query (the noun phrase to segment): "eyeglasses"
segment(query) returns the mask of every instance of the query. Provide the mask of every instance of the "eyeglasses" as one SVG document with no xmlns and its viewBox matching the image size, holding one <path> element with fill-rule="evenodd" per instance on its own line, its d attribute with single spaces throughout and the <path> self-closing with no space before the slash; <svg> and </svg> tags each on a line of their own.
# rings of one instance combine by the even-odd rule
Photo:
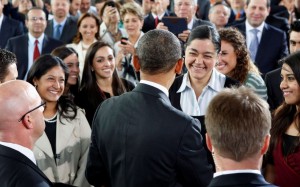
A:
<svg viewBox="0 0 300 187">
<path fill-rule="evenodd" d="M 38 20 L 42 22 L 45 21 L 45 18 L 41 17 L 33 17 L 28 20 L 31 20 L 33 22 L 37 22 Z"/>
<path fill-rule="evenodd" d="M 45 105 L 46 103 L 47 102 L 42 102 L 41 104 L 34 108 L 30 110 L 23 115 L 22 116 L 18 121 L 19 122 L 21 122 L 27 114 L 28 114 L 41 107 Z"/>
</svg>

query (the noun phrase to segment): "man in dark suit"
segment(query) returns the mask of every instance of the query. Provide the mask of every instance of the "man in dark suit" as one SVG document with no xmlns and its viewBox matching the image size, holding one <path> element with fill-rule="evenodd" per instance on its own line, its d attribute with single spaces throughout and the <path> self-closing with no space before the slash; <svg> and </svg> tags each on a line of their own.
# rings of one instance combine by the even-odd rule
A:
<svg viewBox="0 0 300 187">
<path fill-rule="evenodd" d="M 68 15 L 70 4 L 69 0 L 51 0 L 51 7 L 53 15 L 53 19 L 49 20 L 47 24 L 47 26 L 45 30 L 45 34 L 54 38 L 61 41 L 66 44 L 71 43 L 73 39 L 77 32 L 77 22 L 72 16 L 68 17 Z"/>
<path fill-rule="evenodd" d="M 279 67 L 277 63 L 278 60 L 286 56 L 288 53 L 286 34 L 282 31 L 264 22 L 269 13 L 270 9 L 270 0 L 247 0 L 245 8 L 246 16 L 247 17 L 246 21 L 240 24 L 234 25 L 234 27 L 238 28 L 246 37 L 246 42 L 251 55 L 252 60 L 256 65 L 262 74 L 264 75 L 268 72 L 273 70 Z"/>
<path fill-rule="evenodd" d="M 268 102 L 270 106 L 270 110 L 275 110 L 283 101 L 283 94 L 280 88 L 281 78 L 280 73 L 281 75 L 281 68 L 277 68 L 277 69 L 270 72 L 266 74 L 265 78 L 265 82 L 267 87 L 268 95 Z M 289 33 L 289 47 L 290 53 L 293 53 L 299 50 L 300 50 L 300 21 L 296 21 L 291 24 L 291 27 Z"/>
<path fill-rule="evenodd" d="M 271 116 L 267 102 L 262 99 L 253 92 L 250 88 L 241 87 L 239 88 L 227 88 L 222 91 L 212 99 L 207 109 L 207 113 L 205 121 L 207 131 L 206 138 L 207 145 L 213 156 L 216 167 L 216 172 L 209 186 L 209 187 L 242 186 L 252 187 L 263 186 L 275 186 L 266 182 L 260 171 L 263 155 L 267 152 L 270 140 Z"/>
<path fill-rule="evenodd" d="M 34 49 L 38 49 L 39 55 L 51 53 L 52 50 L 59 46 L 63 45 L 62 42 L 49 37 L 46 35 L 44 33 L 46 26 L 46 17 L 44 12 L 41 8 L 34 7 L 28 11 L 26 18 L 26 25 L 28 29 L 29 33 L 9 39 L 7 44 L 6 49 L 16 54 L 17 59 L 18 79 L 24 79 L 27 73 L 34 61 L 35 54 L 36 50 Z M 37 44 L 34 43 L 37 42 Z"/>
<path fill-rule="evenodd" d="M 175 14 L 168 11 L 167 7 L 169 6 L 170 2 L 169 0 L 157 0 L 153 2 L 152 2 L 151 6 L 152 6 L 151 12 L 144 18 L 144 23 L 142 29 L 143 32 L 145 33 L 156 28 L 156 27 L 163 17 L 172 16 L 176 16 Z"/>
<path fill-rule="evenodd" d="M 7 45 L 6 44 L 9 38 L 24 34 L 23 33 L 23 28 L 22 23 L 19 22 L 15 20 L 9 18 L 4 15 L 3 12 L 4 5 L 2 0 L 0 2 L 0 48 L 4 49 L 3 48 Z"/>
<path fill-rule="evenodd" d="M 179 40 L 172 34 L 167 31 L 155 29 L 146 33 L 139 41 L 137 49 L 137 56 L 134 60 L 134 65 L 137 70 L 140 70 L 141 81 L 133 91 L 107 100 L 98 108 L 93 121 L 92 138 L 86 171 L 87 180 L 94 186 L 102 186 L 123 187 L 127 186 L 134 187 L 157 187 L 174 186 L 177 184 L 184 186 L 192 187 L 207 186 L 211 179 L 212 175 L 211 166 L 207 164 L 206 153 L 202 144 L 202 137 L 200 133 L 200 125 L 198 121 L 180 111 L 175 109 L 171 104 L 168 98 L 168 90 L 174 81 L 176 73 L 180 73 L 183 62 L 181 58 L 181 48 Z M 157 45 L 157 41 L 160 41 L 160 45 Z"/>
<path fill-rule="evenodd" d="M 34 155 L 32 151 L 34 145 L 36 141 L 44 132 L 45 126 L 43 115 L 43 108 L 44 104 L 41 104 L 42 100 L 34 87 L 25 81 L 13 80 L 4 83 L 0 85 L 0 122 L 0 179 L 2 187 L 10 187 L 14 186 L 23 187 L 48 187 L 53 186 L 51 182 L 36 165 Z"/>
</svg>

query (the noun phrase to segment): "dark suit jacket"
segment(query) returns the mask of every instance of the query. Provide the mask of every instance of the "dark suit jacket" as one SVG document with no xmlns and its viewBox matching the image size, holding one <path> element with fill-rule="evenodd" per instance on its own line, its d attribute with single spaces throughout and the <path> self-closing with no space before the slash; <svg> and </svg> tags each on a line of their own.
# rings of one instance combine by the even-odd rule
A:
<svg viewBox="0 0 300 187">
<path fill-rule="evenodd" d="M 0 145 L 0 175 L 1 187 L 48 187 L 53 186 L 51 182 L 37 166 L 29 159 L 21 153 L 15 150 L 5 146 Z"/>
<path fill-rule="evenodd" d="M 145 33 L 156 28 L 155 25 L 155 20 L 151 12 L 144 18 L 144 23 L 142 29 L 143 32 Z M 169 13 L 168 11 L 166 12 L 165 13 L 163 17 L 168 16 L 177 16 L 173 13 Z M 158 21 L 161 22 L 161 20 Z"/>
<path fill-rule="evenodd" d="M 77 21 L 73 18 L 68 16 L 64 26 L 61 34 L 60 41 L 61 41 L 65 44 L 73 43 L 72 42 L 72 41 L 77 32 Z M 54 30 L 53 25 L 53 19 L 47 22 L 47 26 L 45 30 L 45 34 L 48 36 L 52 37 L 53 35 Z"/>
<path fill-rule="evenodd" d="M 264 75 L 268 72 L 273 70 L 279 67 L 278 60 L 288 55 L 288 50 L 286 34 L 282 31 L 266 23 L 265 24 L 260 42 L 259 44 L 256 56 L 255 63 L 258 68 L 263 75 Z M 245 22 L 242 23 L 234 26 L 234 27 L 238 28 L 246 37 L 246 29 Z"/>
<path fill-rule="evenodd" d="M 198 19 L 194 17 L 193 20 L 193 25 L 192 29 L 198 26 L 205 25 L 211 26 L 214 27 L 216 26 L 212 23 L 211 22 L 200 19 Z"/>
<path fill-rule="evenodd" d="M 279 68 L 270 72 L 265 75 L 265 81 L 267 88 L 268 97 L 268 101 L 271 110 L 275 110 L 278 106 L 282 104 L 283 100 L 283 94 L 280 88 L 281 78 L 280 73 L 281 75 L 281 68 Z"/>
<path fill-rule="evenodd" d="M 9 39 L 16 36 L 24 34 L 23 33 L 23 27 L 22 23 L 4 16 L 0 31 L 0 48 L 4 49 L 7 43 L 8 39 Z"/>
<path fill-rule="evenodd" d="M 92 141 L 88 158 L 86 173 L 87 180 L 93 185 L 98 186 L 104 185 L 116 187 L 159 187 L 174 186 L 179 183 L 183 186 L 192 187 L 207 186 L 212 178 L 212 173 L 211 166 L 207 164 L 206 153 L 202 144 L 203 140 L 200 131 L 200 125 L 198 121 L 186 115 L 182 112 L 172 107 L 168 98 L 163 92 L 158 89 L 148 85 L 139 83 L 133 91 L 105 100 L 98 109 L 94 118 L 92 134 Z"/>
<path fill-rule="evenodd" d="M 226 174 L 218 176 L 212 179 L 212 180 L 208 187 L 260 187 L 264 186 L 273 187 L 277 187 L 265 181 L 264 177 L 261 175 L 253 173 L 237 173 L 235 174 Z"/>
<path fill-rule="evenodd" d="M 28 42 L 29 38 L 27 33 L 23 35 L 19 36 L 9 39 L 7 45 L 6 44 L 6 49 L 16 54 L 17 59 L 18 79 L 24 79 L 28 69 Z M 60 41 L 56 40 L 45 35 L 43 43 L 42 52 L 42 54 L 47 54 L 51 53 L 53 49 L 62 45 L 64 44 Z"/>
</svg>

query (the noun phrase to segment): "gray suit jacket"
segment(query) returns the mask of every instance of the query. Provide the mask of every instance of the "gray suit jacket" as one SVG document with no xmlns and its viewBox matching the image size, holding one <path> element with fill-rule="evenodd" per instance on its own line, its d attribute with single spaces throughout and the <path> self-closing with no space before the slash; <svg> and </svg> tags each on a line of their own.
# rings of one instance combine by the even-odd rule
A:
<svg viewBox="0 0 300 187">
<path fill-rule="evenodd" d="M 87 179 L 93 186 L 100 186 L 102 185 L 116 187 L 159 187 L 174 186 L 180 184 L 183 186 L 192 187 L 207 186 L 212 178 L 212 168 L 208 163 L 206 157 L 206 152 L 202 144 L 203 140 L 200 131 L 200 125 L 198 121 L 178 110 L 172 106 L 166 94 L 154 87 L 140 83 L 133 91 L 105 100 L 96 112 L 93 123 L 92 138 L 86 172 Z"/>
<path fill-rule="evenodd" d="M 61 41 L 65 44 L 73 43 L 72 42 L 72 41 L 77 32 L 77 23 L 76 19 L 75 19 L 71 17 L 67 17 L 67 19 L 64 26 L 61 34 L 60 41 Z M 53 25 L 53 19 L 48 21 L 47 26 L 45 32 L 45 34 L 51 37 L 53 37 L 54 30 Z"/>
</svg>

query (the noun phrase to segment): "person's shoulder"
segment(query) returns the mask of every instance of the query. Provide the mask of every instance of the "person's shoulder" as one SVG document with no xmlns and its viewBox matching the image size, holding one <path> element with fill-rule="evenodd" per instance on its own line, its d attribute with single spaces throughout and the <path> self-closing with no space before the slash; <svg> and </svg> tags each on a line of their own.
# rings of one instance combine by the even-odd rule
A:
<svg viewBox="0 0 300 187">
<path fill-rule="evenodd" d="M 265 78 L 266 80 L 273 77 L 277 77 L 280 76 L 281 70 L 281 68 L 277 68 L 277 69 L 271 71 L 267 73 L 266 72 Z"/>
<path fill-rule="evenodd" d="M 241 86 L 241 83 L 238 81 L 230 77 L 226 76 L 225 81 L 224 87 L 226 88 L 235 86 L 236 87 Z"/>
<path fill-rule="evenodd" d="M 285 32 L 280 29 L 273 26 L 267 23 L 265 23 L 265 27 L 268 32 L 271 32 L 275 34 L 281 35 L 285 35 Z"/>
<path fill-rule="evenodd" d="M 215 27 L 214 26 L 214 24 L 208 21 L 196 18 L 194 18 L 194 25 L 197 26 L 206 25 Z"/>
<path fill-rule="evenodd" d="M 17 42 L 21 40 L 23 40 L 29 37 L 28 36 L 27 34 L 23 34 L 23 35 L 16 36 L 9 39 L 8 41 L 13 42 Z"/>
<path fill-rule="evenodd" d="M 130 91 L 134 89 L 135 87 L 134 83 L 133 83 L 130 81 L 123 78 L 120 78 L 126 90 L 126 91 Z"/>
</svg>

